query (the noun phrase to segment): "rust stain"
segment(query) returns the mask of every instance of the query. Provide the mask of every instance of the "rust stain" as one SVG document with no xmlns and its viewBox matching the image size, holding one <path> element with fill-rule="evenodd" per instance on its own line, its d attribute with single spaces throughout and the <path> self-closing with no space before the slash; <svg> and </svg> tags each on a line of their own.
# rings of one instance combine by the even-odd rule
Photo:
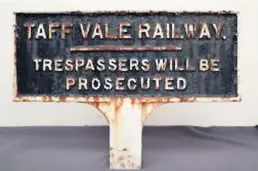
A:
<svg viewBox="0 0 258 171">
<path fill-rule="evenodd" d="M 94 102 L 93 105 L 98 109 L 100 109 L 100 106 L 99 108 L 100 104 L 99 102 Z"/>
<path fill-rule="evenodd" d="M 136 98 L 132 97 L 134 98 L 130 98 L 130 101 L 132 105 L 133 106 L 137 104 L 141 104 L 141 99 L 143 98 L 139 97 L 141 98 Z"/>
<path fill-rule="evenodd" d="M 133 98 L 131 98 L 131 102 L 130 100 L 132 106 L 136 105 L 135 104 L 135 99 Z"/>
<path fill-rule="evenodd" d="M 183 98 L 185 97 L 179 99 L 181 100 L 178 101 L 183 102 L 194 102 L 195 100 L 195 98 L 194 97 L 190 98 Z"/>
<path fill-rule="evenodd" d="M 15 92 L 13 100 L 16 102 L 72 102 L 93 103 L 104 103 L 111 102 L 116 103 L 116 111 L 118 111 L 123 99 L 122 97 L 94 97 L 74 97 L 62 96 L 58 97 L 50 96 L 21 96 L 16 92 Z M 152 97 L 144 97 L 134 98 L 134 104 L 137 103 L 156 103 L 158 102 L 163 103 L 167 103 L 188 102 L 239 102 L 242 100 L 241 96 L 237 96 L 239 97 L 173 97 L 156 97 L 158 98 Z"/>
<path fill-rule="evenodd" d="M 97 109 L 101 109 L 99 107 L 100 104 L 99 101 L 99 97 L 95 97 L 94 99 L 95 103 L 94 101 L 94 105 Z"/>
<path fill-rule="evenodd" d="M 115 114 L 118 114 L 119 111 L 120 109 L 121 104 L 122 106 L 123 100 L 122 98 L 118 98 L 116 101 L 114 98 L 114 108 Z"/>
<path fill-rule="evenodd" d="M 59 100 L 62 102 L 65 102 L 66 101 L 66 97 L 65 96 L 61 96 L 60 98 L 59 96 Z"/>
</svg>

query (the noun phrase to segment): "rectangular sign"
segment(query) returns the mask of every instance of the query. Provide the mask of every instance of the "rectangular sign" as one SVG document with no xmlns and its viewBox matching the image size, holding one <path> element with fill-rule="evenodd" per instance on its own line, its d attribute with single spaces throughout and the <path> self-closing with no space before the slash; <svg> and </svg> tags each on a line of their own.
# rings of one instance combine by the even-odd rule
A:
<svg viewBox="0 0 258 171">
<path fill-rule="evenodd" d="M 165 12 L 126 12 L 122 12 L 60 13 L 16 13 L 15 28 L 15 96 L 14 100 L 19 101 L 108 101 L 112 98 L 119 97 L 130 97 L 139 98 L 148 101 L 166 101 L 170 102 L 185 101 L 239 101 L 237 76 L 237 14 L 230 12 L 185 12 L 181 13 Z"/>
</svg>

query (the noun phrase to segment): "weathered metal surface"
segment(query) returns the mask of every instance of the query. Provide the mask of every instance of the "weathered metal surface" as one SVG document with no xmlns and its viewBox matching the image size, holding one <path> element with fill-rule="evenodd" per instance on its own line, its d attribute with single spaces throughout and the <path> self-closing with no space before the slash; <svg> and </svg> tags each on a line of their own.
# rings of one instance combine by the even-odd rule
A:
<svg viewBox="0 0 258 171">
<path fill-rule="evenodd" d="M 110 169 L 141 169 L 142 131 L 143 123 L 151 112 L 162 104 L 169 102 L 210 102 L 241 101 L 237 88 L 237 14 L 230 12 L 207 12 L 203 13 L 193 12 L 172 13 L 164 12 L 133 12 L 122 11 L 118 12 L 74 13 L 17 13 L 15 27 L 15 55 L 14 101 L 21 102 L 39 101 L 46 102 L 87 102 L 98 108 L 110 124 Z M 113 88 L 101 87 L 94 89 L 95 85 L 87 85 L 85 79 L 96 79 L 103 80 L 107 78 L 114 80 L 118 78 L 138 82 L 137 86 L 129 84 L 124 87 L 119 84 L 122 82 L 113 82 Z M 100 70 L 98 64 L 100 59 L 104 61 L 117 60 L 117 70 Z M 139 81 L 148 78 L 153 79 L 154 83 L 145 85 Z M 139 29 L 139 23 L 153 31 L 143 31 L 147 38 L 140 33 L 144 28 Z M 167 64 L 157 64 L 155 60 L 168 60 Z M 169 82 L 165 79 L 172 78 L 180 82 Z M 87 38 L 88 35 L 98 35 L 98 38 Z M 130 25 L 132 29 L 124 30 L 121 25 L 126 27 Z M 149 60 L 149 64 L 142 64 L 141 60 Z M 60 68 L 60 60 L 66 64 Z M 119 59 L 128 61 L 120 63 Z M 98 66 L 92 70 L 92 65 Z M 73 69 L 66 69 L 72 65 Z M 132 67 L 126 70 L 127 65 Z"/>
<path fill-rule="evenodd" d="M 228 11 L 199 13 L 191 12 L 174 13 L 164 12 L 131 12 L 122 11 L 118 12 L 82 13 L 17 13 L 15 28 L 15 52 L 15 70 L 14 101 L 49 101 L 104 102 L 110 101 L 116 97 L 129 97 L 138 98 L 145 102 L 182 102 L 223 101 L 239 101 L 237 75 L 237 14 Z M 150 60 L 149 71 L 144 71 L 135 67 L 130 71 L 111 71 L 107 69 L 103 71 L 95 70 L 84 70 L 89 59 L 95 64 L 101 59 L 105 61 L 112 59 L 117 60 L 122 59 L 129 60 L 134 59 L 134 61 L 125 61 L 126 65 L 145 59 Z M 62 65 L 63 70 L 53 71 L 54 65 L 54 60 L 68 61 L 75 65 L 76 61 L 79 68 L 67 72 Z M 94 91 L 90 83 L 94 77 L 102 81 L 108 77 L 111 78 L 113 87 L 109 90 L 104 88 L 103 83 L 99 89 Z M 217 71 L 210 68 L 206 71 L 200 70 L 200 60 L 211 61 L 219 60 L 219 67 Z M 35 59 L 43 60 L 48 59 L 53 62 L 51 71 L 42 71 L 43 63 L 39 64 L 39 71 L 35 71 Z M 183 77 L 187 83 L 183 90 L 178 90 L 176 86 L 168 88 L 164 87 L 173 77 L 175 86 L 181 82 L 174 81 Z M 156 71 L 155 59 L 171 60 L 172 64 L 168 62 L 166 71 Z M 139 35 L 139 24 L 150 26 L 149 37 L 144 37 L 145 34 Z M 137 81 L 137 88 L 130 91 L 126 83 L 130 77 Z M 118 85 L 115 81 L 118 77 L 125 78 L 125 87 L 119 90 L 114 88 Z M 102 32 L 102 36 L 92 38 L 94 26 L 98 23 Z M 128 26 L 128 22 L 131 27 L 127 29 L 128 33 L 123 35 L 118 31 L 120 25 Z M 140 81 L 150 77 L 150 87 L 145 90 Z M 40 22 L 46 35 L 37 36 Z M 88 90 L 80 89 L 78 83 L 84 84 L 86 78 L 88 82 L 87 86 Z M 206 23 L 210 36 L 201 36 Z M 163 31 L 163 35 L 156 32 L 157 24 L 160 24 Z M 89 28 L 88 38 L 82 29 L 87 31 L 87 23 L 93 24 Z M 66 84 L 73 84 L 67 92 Z M 168 23 L 170 32 L 165 31 Z M 171 31 L 173 23 L 174 31 Z M 221 27 L 221 31 L 215 31 Z M 191 30 L 194 33 L 191 38 Z M 166 67 L 163 63 L 160 67 Z M 159 81 L 160 85 L 154 85 Z M 191 25 L 195 24 L 196 28 Z"/>
</svg>

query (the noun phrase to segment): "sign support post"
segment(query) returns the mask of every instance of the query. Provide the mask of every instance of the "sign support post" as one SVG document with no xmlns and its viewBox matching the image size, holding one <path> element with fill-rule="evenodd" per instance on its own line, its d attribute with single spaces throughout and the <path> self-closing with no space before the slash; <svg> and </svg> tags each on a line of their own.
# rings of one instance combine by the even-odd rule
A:
<svg viewBox="0 0 258 171">
<path fill-rule="evenodd" d="M 139 100 L 131 98 L 116 98 L 110 103 L 95 103 L 94 106 L 98 108 L 105 116 L 109 120 L 110 148 L 110 153 L 109 155 L 110 169 L 140 169 L 142 166 L 142 131 L 145 119 L 150 113 L 154 108 L 159 106 L 159 103 L 143 103 Z"/>
</svg>

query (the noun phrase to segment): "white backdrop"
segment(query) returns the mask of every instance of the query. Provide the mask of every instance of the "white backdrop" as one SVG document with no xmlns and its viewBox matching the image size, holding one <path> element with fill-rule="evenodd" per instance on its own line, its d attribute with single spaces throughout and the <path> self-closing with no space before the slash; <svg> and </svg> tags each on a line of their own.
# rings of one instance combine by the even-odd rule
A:
<svg viewBox="0 0 258 171">
<path fill-rule="evenodd" d="M 258 85 L 258 78 L 257 74 L 258 62 L 258 2 L 254 1 L 235 1 L 223 0 L 211 1 L 207 0 L 199 1 L 170 1 L 155 0 L 141 1 L 137 0 L 123 1 L 96 1 L 59 1 L 48 0 L 42 1 L 18 1 L 0 2 L 0 19 L 1 23 L 0 30 L 1 45 L 0 78 L 0 126 L 58 126 L 107 125 L 106 121 L 102 115 L 94 108 L 88 104 L 68 103 L 18 103 L 12 102 L 13 63 L 13 52 L 14 50 L 12 25 L 14 24 L 13 17 L 13 12 L 34 12 L 39 11 L 43 12 L 50 11 L 73 11 L 78 10 L 82 11 L 107 10 L 162 10 L 175 11 L 196 10 L 200 11 L 219 10 L 230 10 L 239 11 L 239 92 L 242 97 L 242 102 L 238 103 L 173 103 L 164 105 L 152 113 L 145 124 L 148 125 L 186 125 L 209 126 L 215 125 L 224 126 L 250 126 L 258 124 Z"/>
</svg>

